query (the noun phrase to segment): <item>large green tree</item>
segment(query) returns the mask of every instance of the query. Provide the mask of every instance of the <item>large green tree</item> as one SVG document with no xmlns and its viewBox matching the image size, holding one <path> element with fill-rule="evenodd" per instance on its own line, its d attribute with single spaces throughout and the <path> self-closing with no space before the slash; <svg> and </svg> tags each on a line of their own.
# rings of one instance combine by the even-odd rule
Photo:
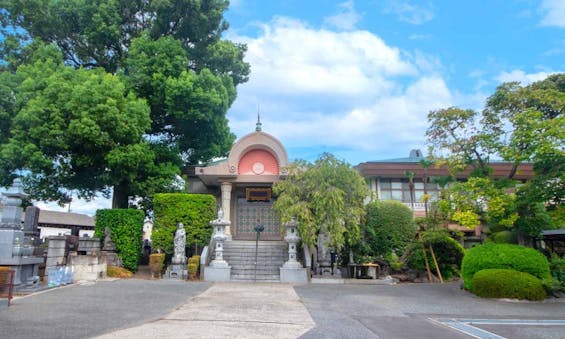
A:
<svg viewBox="0 0 565 339">
<path fill-rule="evenodd" d="M 487 100 L 485 109 L 481 112 L 451 107 L 430 112 L 428 116 L 429 125 L 426 135 L 434 155 L 446 160 L 455 173 L 471 165 L 475 170 L 475 174 L 485 176 L 490 173 L 489 161 L 497 158 L 514 164 L 507 175 L 509 179 L 513 178 L 520 163 L 540 161 L 549 154 L 563 154 L 563 137 L 565 133 L 565 74 L 555 74 L 542 81 L 524 87 L 515 82 L 502 84 Z"/>
<path fill-rule="evenodd" d="M 456 172 L 471 166 L 475 169 L 472 174 L 486 179 L 473 179 L 466 183 L 453 185 L 450 189 L 449 196 L 452 201 L 446 201 L 443 205 L 448 208 L 452 218 L 469 226 L 482 221 L 495 228 L 515 228 L 522 234 L 536 237 L 544 229 L 555 227 L 555 222 L 551 220 L 548 210 L 556 215 L 562 210 L 565 197 L 563 170 L 565 125 L 565 74 L 554 74 L 544 80 L 523 86 L 516 82 L 501 84 L 487 100 L 485 109 L 481 112 L 453 107 L 430 112 L 428 117 L 430 125 L 426 134 L 435 156 L 446 161 L 451 171 Z M 491 172 L 489 161 L 497 158 L 512 163 L 506 179 L 513 179 L 521 162 L 533 162 L 536 175 L 531 181 L 517 188 L 515 181 L 487 179 Z"/>
<path fill-rule="evenodd" d="M 141 137 L 150 127 L 149 110 L 145 102 L 126 90 L 125 86 L 118 77 L 107 73 L 100 69 L 89 70 L 72 68 L 65 65 L 57 48 L 47 46 L 37 50 L 26 64 L 20 66 L 15 73 L 6 72 L 0 75 L 0 82 L 8 88 L 10 105 L 1 109 L 3 114 L 13 117 L 8 120 L 9 128 L 0 145 L 0 154 L 3 161 L 0 174 L 3 179 L 9 179 L 14 169 L 18 169 L 24 176 L 33 196 L 38 199 L 53 199 L 64 201 L 68 199 L 68 189 L 75 190 L 80 197 L 90 198 L 95 192 L 123 182 L 135 182 L 143 174 L 154 169 L 154 156 L 147 142 Z"/>
<path fill-rule="evenodd" d="M 227 110 L 235 99 L 237 85 L 248 80 L 249 65 L 242 60 L 247 46 L 221 39 L 221 34 L 229 27 L 222 17 L 230 2 L 221 0 L 131 1 L 121 0 L 96 0 L 92 1 L 72 0 L 2 0 L 0 15 L 3 39 L 0 43 L 0 66 L 5 73 L 15 74 L 20 66 L 27 66 L 37 45 L 52 44 L 61 52 L 65 65 L 81 69 L 102 69 L 109 74 L 116 75 L 126 84 L 125 91 L 145 100 L 150 110 L 150 126 L 142 131 L 144 149 L 129 150 L 131 154 L 144 155 L 153 166 L 140 168 L 131 159 L 117 168 L 122 174 L 105 181 L 114 188 L 114 207 L 127 207 L 128 196 L 167 190 L 181 166 L 207 161 L 214 157 L 226 155 L 235 137 L 229 130 L 226 115 Z M 19 106 L 12 106 L 11 96 L 7 94 L 1 102 L 0 116 L 8 118 L 0 123 L 0 143 L 5 143 L 12 132 L 13 119 L 19 111 Z M 17 166 L 3 166 L 3 181 L 8 181 L 7 175 L 31 168 L 30 164 L 21 163 Z M 14 93 L 10 76 L 4 76 L 0 85 L 0 93 Z M 102 166 L 98 155 L 91 153 L 93 166 Z M 44 191 L 40 197 L 55 200 L 61 198 Z M 35 176 L 46 176 L 38 168 L 34 168 Z M 67 184 L 62 190 L 77 189 L 76 185 Z M 100 185 L 90 185 L 90 191 L 93 195 Z M 20 95 L 15 101 L 22 102 L 29 98 Z M 35 186 L 30 190 L 40 192 L 43 186 Z"/>
<path fill-rule="evenodd" d="M 274 184 L 273 191 L 278 196 L 274 206 L 284 223 L 295 216 L 299 224 L 299 231 L 303 241 L 308 246 L 313 246 L 316 242 L 318 234 L 322 232 L 328 235 L 330 246 L 336 249 L 340 249 L 345 245 L 352 245 L 359 239 L 361 222 L 365 214 L 364 201 L 369 195 L 369 190 L 364 180 L 355 169 L 343 161 L 336 158 L 330 154 L 324 154 L 312 164 L 301 161 L 294 163 L 289 169 L 289 174 L 285 180 Z"/>
</svg>

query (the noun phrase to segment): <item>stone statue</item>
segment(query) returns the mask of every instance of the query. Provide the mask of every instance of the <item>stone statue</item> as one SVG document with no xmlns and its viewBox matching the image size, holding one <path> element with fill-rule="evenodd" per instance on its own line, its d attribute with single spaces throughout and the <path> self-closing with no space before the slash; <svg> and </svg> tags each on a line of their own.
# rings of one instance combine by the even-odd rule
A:
<svg viewBox="0 0 565 339">
<path fill-rule="evenodd" d="M 186 238 L 186 234 L 183 223 L 178 223 L 177 229 L 175 233 L 174 242 L 174 252 L 173 263 L 178 264 L 184 264 L 186 260 L 185 254 Z"/>
<path fill-rule="evenodd" d="M 108 251 L 115 251 L 115 245 L 111 238 L 111 231 L 109 227 L 106 227 L 104 231 L 104 237 L 103 250 Z"/>
</svg>

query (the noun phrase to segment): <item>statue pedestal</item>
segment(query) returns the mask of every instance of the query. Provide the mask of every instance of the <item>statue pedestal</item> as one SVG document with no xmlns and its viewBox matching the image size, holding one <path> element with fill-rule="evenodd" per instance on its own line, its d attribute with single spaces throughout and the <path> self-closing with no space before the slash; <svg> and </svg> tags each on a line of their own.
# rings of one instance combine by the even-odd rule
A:
<svg viewBox="0 0 565 339">
<path fill-rule="evenodd" d="M 225 282 L 230 281 L 231 275 L 231 267 L 211 267 L 209 266 L 204 268 L 204 281 L 219 282 Z"/>
<path fill-rule="evenodd" d="M 308 283 L 308 273 L 306 268 L 290 268 L 280 267 L 280 283 Z"/>
<path fill-rule="evenodd" d="M 165 274 L 166 279 L 179 280 L 187 280 L 188 278 L 188 273 L 186 265 L 182 264 L 171 264 L 168 268 Z"/>
</svg>

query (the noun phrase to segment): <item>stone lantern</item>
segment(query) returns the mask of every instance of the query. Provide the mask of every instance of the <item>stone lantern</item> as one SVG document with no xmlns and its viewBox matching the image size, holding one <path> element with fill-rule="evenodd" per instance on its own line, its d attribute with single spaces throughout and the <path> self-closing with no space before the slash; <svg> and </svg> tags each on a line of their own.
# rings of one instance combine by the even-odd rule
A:
<svg viewBox="0 0 565 339">
<path fill-rule="evenodd" d="M 228 263 L 223 259 L 224 242 L 227 238 L 225 232 L 226 226 L 230 225 L 229 221 L 223 219 L 223 211 L 219 208 L 218 214 L 218 218 L 210 223 L 213 227 L 214 231 L 212 238 L 215 243 L 215 258 L 211 261 L 210 266 L 217 268 L 225 268 L 229 267 Z"/>
<path fill-rule="evenodd" d="M 298 224 L 294 217 L 290 221 L 282 225 L 286 228 L 286 234 L 284 239 L 288 244 L 289 248 L 288 249 L 288 260 L 284 263 L 283 268 L 292 269 L 298 269 L 303 267 L 297 260 L 297 245 L 300 240 L 298 233 Z"/>
<path fill-rule="evenodd" d="M 308 278 L 307 269 L 302 267 L 301 263 L 297 261 L 297 245 L 300 240 L 298 229 L 298 224 L 294 217 L 290 221 L 281 225 L 286 228 L 286 234 L 284 239 L 289 245 L 288 253 L 289 257 L 280 269 L 280 280 L 284 283 L 308 283 Z"/>
<path fill-rule="evenodd" d="M 213 228 L 214 232 L 211 239 L 215 242 L 214 251 L 214 258 L 207 267 L 204 268 L 204 281 L 229 281 L 231 277 L 231 268 L 228 263 L 228 262 L 223 259 L 224 243 L 228 237 L 226 236 L 225 231 L 226 227 L 230 225 L 231 223 L 223 218 L 223 212 L 221 208 L 218 211 L 217 219 L 211 221 L 210 224 Z"/>
</svg>

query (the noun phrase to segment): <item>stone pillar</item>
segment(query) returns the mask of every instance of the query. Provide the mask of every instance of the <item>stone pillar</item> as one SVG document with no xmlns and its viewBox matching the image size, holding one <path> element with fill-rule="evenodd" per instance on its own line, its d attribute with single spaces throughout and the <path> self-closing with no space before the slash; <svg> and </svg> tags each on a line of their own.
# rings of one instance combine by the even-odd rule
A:
<svg viewBox="0 0 565 339">
<path fill-rule="evenodd" d="M 231 202 L 232 182 L 221 182 L 221 206 L 223 213 L 223 220 L 231 222 Z M 232 236 L 230 224 L 225 227 L 225 236 L 228 241 L 232 240 Z"/>
</svg>

